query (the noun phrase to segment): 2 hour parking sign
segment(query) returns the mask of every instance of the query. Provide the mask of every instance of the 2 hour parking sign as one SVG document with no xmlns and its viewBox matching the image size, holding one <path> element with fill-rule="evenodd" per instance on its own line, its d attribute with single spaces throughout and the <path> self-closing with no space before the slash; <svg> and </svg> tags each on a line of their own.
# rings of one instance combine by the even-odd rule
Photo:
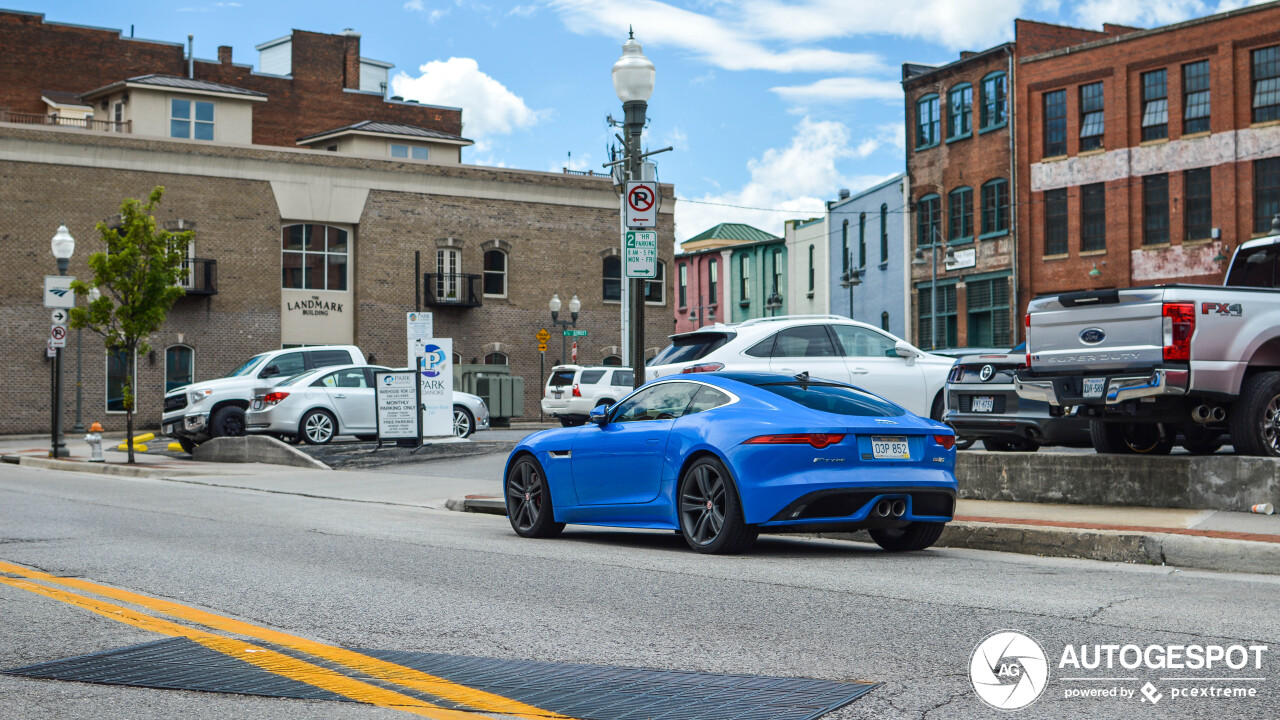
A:
<svg viewBox="0 0 1280 720">
<path fill-rule="evenodd" d="M 624 251 L 625 278 L 654 278 L 656 273 L 657 253 L 657 233 L 653 231 L 629 231 L 625 233 Z"/>
</svg>

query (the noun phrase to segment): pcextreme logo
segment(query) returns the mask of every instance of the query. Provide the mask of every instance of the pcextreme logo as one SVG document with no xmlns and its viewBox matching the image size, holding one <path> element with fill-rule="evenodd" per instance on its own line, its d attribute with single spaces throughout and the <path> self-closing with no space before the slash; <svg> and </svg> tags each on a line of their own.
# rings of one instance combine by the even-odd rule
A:
<svg viewBox="0 0 1280 720">
<path fill-rule="evenodd" d="M 1002 630 L 991 634 L 981 641 L 973 651 L 969 671 L 971 682 L 978 696 L 986 704 L 999 710 L 1015 710 L 1023 708 L 1036 701 L 1044 691 L 1049 677 L 1049 668 L 1046 654 L 1037 641 L 1017 631 Z"/>
</svg>

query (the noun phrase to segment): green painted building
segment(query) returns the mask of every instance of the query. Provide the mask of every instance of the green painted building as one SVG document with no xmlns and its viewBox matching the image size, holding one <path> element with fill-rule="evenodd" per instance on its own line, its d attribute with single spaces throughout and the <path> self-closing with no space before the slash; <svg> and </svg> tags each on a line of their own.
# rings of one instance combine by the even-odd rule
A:
<svg viewBox="0 0 1280 720">
<path fill-rule="evenodd" d="M 785 238 L 769 236 L 769 239 L 735 245 L 726 249 L 730 251 L 730 282 L 727 300 L 731 313 L 731 322 L 739 322 L 747 319 L 787 314 L 787 259 Z"/>
</svg>

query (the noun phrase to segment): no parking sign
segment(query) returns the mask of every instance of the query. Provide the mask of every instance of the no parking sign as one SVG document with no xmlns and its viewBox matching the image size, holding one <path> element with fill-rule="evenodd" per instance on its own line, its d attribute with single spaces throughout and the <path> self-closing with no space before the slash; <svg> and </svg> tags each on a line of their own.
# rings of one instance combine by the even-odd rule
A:
<svg viewBox="0 0 1280 720">
<path fill-rule="evenodd" d="M 639 181 L 626 183 L 624 197 L 625 217 L 625 223 L 628 228 L 651 228 L 656 227 L 656 218 L 658 210 L 658 190 L 656 182 Z"/>
</svg>

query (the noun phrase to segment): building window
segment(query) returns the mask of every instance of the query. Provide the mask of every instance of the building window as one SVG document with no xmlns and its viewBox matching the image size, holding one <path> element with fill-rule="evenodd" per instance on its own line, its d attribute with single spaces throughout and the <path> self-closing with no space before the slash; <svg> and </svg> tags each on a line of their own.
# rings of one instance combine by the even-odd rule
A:
<svg viewBox="0 0 1280 720">
<path fill-rule="evenodd" d="M 606 355 L 602 361 L 602 365 L 607 366 L 622 366 L 622 358 L 617 355 Z"/>
<path fill-rule="evenodd" d="M 964 187 L 952 191 L 948 197 L 949 231 L 948 237 L 949 241 L 964 241 L 971 240 L 973 236 L 972 211 L 972 188 Z"/>
<path fill-rule="evenodd" d="M 981 127 L 985 129 L 1005 124 L 1007 117 L 1007 96 L 1006 75 L 1002 73 L 994 73 L 984 78 L 982 82 L 982 101 L 980 117 Z"/>
<path fill-rule="evenodd" d="M 1183 134 L 1209 132 L 1211 103 L 1210 94 L 1210 71 L 1208 59 L 1183 65 L 1183 105 L 1184 113 Z"/>
<path fill-rule="evenodd" d="M 507 297 L 507 253 L 500 250 L 489 250 L 483 254 L 483 292 L 484 296 Z"/>
<path fill-rule="evenodd" d="M 678 267 L 678 282 L 679 304 L 681 308 L 687 307 L 687 288 L 688 278 L 687 273 L 688 267 L 686 263 L 680 263 Z"/>
<path fill-rule="evenodd" d="M 921 150 L 938 144 L 940 139 L 940 128 L 939 97 L 935 95 L 929 95 L 919 100 L 916 105 L 917 116 L 916 123 L 916 149 Z"/>
<path fill-rule="evenodd" d="M 1211 172 L 1209 167 L 1184 171 L 1184 218 L 1185 240 L 1210 239 L 1212 223 L 1212 211 Z"/>
<path fill-rule="evenodd" d="M 1043 153 L 1044 157 L 1053 157 L 1066 155 L 1067 151 L 1066 140 L 1066 93 L 1064 89 L 1043 94 L 1044 118 L 1044 144 Z"/>
<path fill-rule="evenodd" d="M 772 291 L 779 294 L 784 287 L 782 276 L 784 265 L 782 256 L 783 252 L 781 249 L 774 249 L 771 260 L 772 264 L 773 284 Z"/>
<path fill-rule="evenodd" d="M 1142 141 L 1168 138 L 1167 125 L 1168 118 L 1167 95 L 1167 70 L 1161 69 L 1141 74 L 1143 109 L 1141 123 L 1142 132 L 1141 137 Z"/>
<path fill-rule="evenodd" d="M 739 298 L 742 303 L 750 300 L 750 258 L 748 254 L 743 254 L 739 256 L 739 269 L 740 289 Z"/>
<path fill-rule="evenodd" d="M 1081 186 L 1081 251 L 1085 252 L 1105 250 L 1106 242 L 1105 183 L 1095 183 Z"/>
<path fill-rule="evenodd" d="M 813 293 L 815 289 L 815 246 L 811 244 L 808 249 L 808 292 Z"/>
<path fill-rule="evenodd" d="M 1169 243 L 1169 219 L 1168 174 L 1158 174 L 1143 177 L 1143 243 L 1148 245 Z"/>
<path fill-rule="evenodd" d="M 665 263 L 658 260 L 655 264 L 655 273 L 653 278 L 646 279 L 644 284 L 645 302 L 652 304 L 665 304 Z"/>
<path fill-rule="evenodd" d="M 1280 120 L 1280 45 L 1252 51 L 1252 76 L 1253 92 L 1252 97 L 1253 123 Z"/>
<path fill-rule="evenodd" d="M 1103 147 L 1105 125 L 1104 112 L 1103 82 L 1098 82 L 1080 86 L 1080 151 L 1082 152 Z"/>
<path fill-rule="evenodd" d="M 106 413 L 126 413 L 125 400 L 126 385 L 136 399 L 137 391 L 136 373 L 137 373 L 136 363 L 134 363 L 132 382 L 129 382 L 129 352 L 121 350 L 108 351 L 106 357 Z"/>
<path fill-rule="evenodd" d="M 293 289 L 344 291 L 348 289 L 348 248 L 349 234 L 347 230 L 325 225 L 313 224 L 286 225 L 282 230 L 282 288 Z"/>
<path fill-rule="evenodd" d="M 982 212 L 981 231 L 982 235 L 992 235 L 1002 233 L 1007 233 L 1009 226 L 1009 193 L 1007 180 L 1000 178 L 989 181 L 982 186 L 981 191 Z"/>
<path fill-rule="evenodd" d="M 710 258 L 708 262 L 708 304 L 715 306 L 718 302 L 718 262 L 716 258 Z"/>
<path fill-rule="evenodd" d="M 454 300 L 460 297 L 460 251 L 452 248 L 439 248 L 437 252 L 437 273 L 434 291 L 438 302 Z"/>
<path fill-rule="evenodd" d="M 948 137 L 952 139 L 966 137 L 971 134 L 972 126 L 972 109 L 973 91 L 972 86 L 966 83 L 952 89 L 948 96 Z"/>
<path fill-rule="evenodd" d="M 392 143 L 390 145 L 390 153 L 393 158 L 424 160 L 429 160 L 429 151 L 428 147 L 423 146 Z"/>
<path fill-rule="evenodd" d="M 170 137 L 175 138 L 181 138 L 212 141 L 214 137 L 214 102 L 196 101 L 173 98 L 170 103 Z"/>
<path fill-rule="evenodd" d="M 930 195 L 919 199 L 917 207 L 917 246 L 923 246 L 931 245 L 941 240 L 941 198 L 937 195 Z"/>
<path fill-rule="evenodd" d="M 619 256 L 606 256 L 602 262 L 603 289 L 602 298 L 606 301 L 621 301 L 622 273 L 621 260 Z"/>
<path fill-rule="evenodd" d="M 174 345 L 165 349 L 165 392 L 190 384 L 194 382 L 193 364 L 194 352 L 191 347 L 184 345 Z"/>
<path fill-rule="evenodd" d="M 499 352 L 493 352 L 485 355 L 483 359 L 483 364 L 488 365 L 509 365 L 509 358 L 505 353 Z"/>
<path fill-rule="evenodd" d="M 842 253 L 842 271 L 847 273 L 849 269 L 848 232 L 849 222 L 846 218 L 842 224 L 842 237 L 841 241 Z"/>
<path fill-rule="evenodd" d="M 966 294 L 968 313 L 967 344 L 971 346 L 994 347 L 1008 347 L 1012 345 L 1010 320 L 1009 283 L 1007 276 L 981 280 L 968 280 Z"/>
<path fill-rule="evenodd" d="M 888 312 L 881 312 L 881 329 L 888 333 L 889 330 L 889 325 L 890 317 Z"/>
<path fill-rule="evenodd" d="M 859 267 L 865 268 L 866 264 L 866 213 L 862 212 L 859 217 Z"/>
<path fill-rule="evenodd" d="M 917 286 L 917 306 L 919 310 L 918 324 L 919 336 L 922 347 L 927 346 L 931 349 L 953 347 L 958 344 L 958 328 L 956 312 L 956 284 L 937 285 L 936 292 L 938 301 L 937 324 L 938 330 L 936 338 L 933 331 L 933 314 L 931 310 L 932 288 L 928 282 Z"/>
<path fill-rule="evenodd" d="M 882 204 L 880 208 L 880 262 L 885 264 L 888 260 L 888 238 L 887 217 L 888 211 L 887 204 Z"/>
<path fill-rule="evenodd" d="M 1274 216 L 1280 213 L 1280 157 L 1254 161 L 1254 201 L 1255 215 L 1254 234 L 1269 234 Z"/>
<path fill-rule="evenodd" d="M 1046 256 L 1060 255 L 1068 253 L 1067 232 L 1067 189 L 1055 189 L 1044 192 L 1045 212 L 1045 245 L 1044 252 Z"/>
</svg>

